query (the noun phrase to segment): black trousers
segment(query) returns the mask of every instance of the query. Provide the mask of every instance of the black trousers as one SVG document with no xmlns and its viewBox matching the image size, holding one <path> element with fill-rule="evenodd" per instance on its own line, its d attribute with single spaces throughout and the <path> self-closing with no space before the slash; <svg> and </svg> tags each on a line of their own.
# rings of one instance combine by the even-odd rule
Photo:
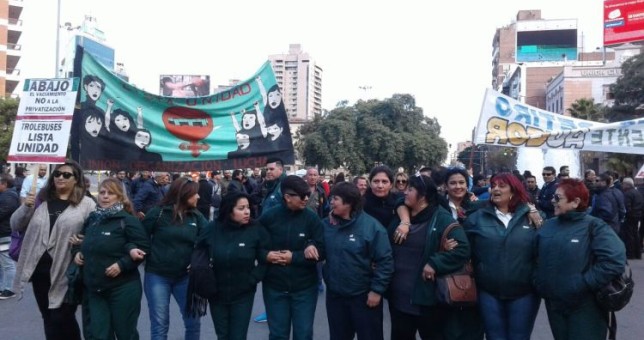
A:
<svg viewBox="0 0 644 340">
<path fill-rule="evenodd" d="M 31 278 L 32 285 L 35 298 L 43 319 L 45 334 L 47 340 L 81 340 L 80 329 L 75 315 L 77 306 L 63 303 L 59 308 L 53 309 L 49 309 L 49 300 L 48 296 L 51 285 L 50 268 L 51 270 L 52 260 L 48 253 L 45 253 L 39 262 Z"/>
<path fill-rule="evenodd" d="M 406 313 L 400 311 L 390 304 L 389 307 L 391 322 L 391 339 L 402 340 L 415 340 L 417 332 L 422 340 L 444 340 L 443 333 L 447 319 L 447 310 L 441 307 L 424 308 L 423 315 L 414 315 Z"/>
</svg>

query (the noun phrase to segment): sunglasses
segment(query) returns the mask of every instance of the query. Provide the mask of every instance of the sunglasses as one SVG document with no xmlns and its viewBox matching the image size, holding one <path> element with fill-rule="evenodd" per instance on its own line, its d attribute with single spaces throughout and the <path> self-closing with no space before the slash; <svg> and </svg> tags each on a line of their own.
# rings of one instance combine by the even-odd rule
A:
<svg viewBox="0 0 644 340">
<path fill-rule="evenodd" d="M 285 195 L 298 197 L 302 200 L 308 199 L 310 197 L 310 193 L 299 194 L 291 192 L 292 193 L 284 193 Z"/>
<path fill-rule="evenodd" d="M 552 173 L 542 173 L 542 176 L 546 177 L 547 176 L 551 176 L 554 174 Z"/>
<path fill-rule="evenodd" d="M 565 198 L 565 196 L 557 194 L 556 193 L 553 197 L 553 200 L 558 203 L 563 198 Z"/>
<path fill-rule="evenodd" d="M 407 183 L 407 180 L 396 180 L 396 183 L 400 183 L 405 184 Z"/>
<path fill-rule="evenodd" d="M 64 179 L 69 179 L 75 175 L 71 172 L 63 172 L 56 170 L 52 172 L 52 174 L 54 178 L 57 178 L 61 176 L 62 175 Z"/>
</svg>

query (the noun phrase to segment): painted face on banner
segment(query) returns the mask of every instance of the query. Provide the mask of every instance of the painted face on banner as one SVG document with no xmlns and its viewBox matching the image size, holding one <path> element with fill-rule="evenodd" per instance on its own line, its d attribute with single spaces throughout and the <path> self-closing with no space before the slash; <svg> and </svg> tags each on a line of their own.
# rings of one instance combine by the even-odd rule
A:
<svg viewBox="0 0 644 340">
<path fill-rule="evenodd" d="M 149 145 L 150 145 L 150 133 L 146 131 L 137 131 L 134 141 L 137 146 L 142 149 Z"/>
<path fill-rule="evenodd" d="M 249 130 L 253 128 L 255 126 L 256 122 L 256 114 L 252 113 L 245 113 L 242 118 L 242 125 L 244 129 Z"/>
<path fill-rule="evenodd" d="M 244 134 L 238 133 L 236 135 L 238 146 L 243 150 L 247 149 L 250 144 L 249 136 L 248 134 Z"/>
<path fill-rule="evenodd" d="M 271 140 L 274 141 L 280 136 L 283 130 L 283 129 L 276 124 L 270 125 L 272 126 L 267 127 L 267 132 L 270 136 L 271 134 Z"/>
<path fill-rule="evenodd" d="M 130 128 L 130 120 L 124 116 L 123 115 L 119 115 L 115 117 L 114 121 L 117 128 L 124 132 L 128 131 Z"/>
<path fill-rule="evenodd" d="M 97 137 L 102 127 L 102 121 L 93 117 L 88 117 L 85 122 L 85 128 L 88 133 L 93 137 Z"/>
<path fill-rule="evenodd" d="M 87 94 L 93 101 L 97 101 L 100 97 L 103 89 L 100 83 L 93 81 L 86 85 L 84 85 L 84 88 Z"/>
<path fill-rule="evenodd" d="M 269 105 L 272 109 L 276 109 L 280 104 L 282 100 L 282 96 L 280 92 L 276 90 L 277 91 L 272 91 L 268 93 L 268 99 Z"/>
</svg>

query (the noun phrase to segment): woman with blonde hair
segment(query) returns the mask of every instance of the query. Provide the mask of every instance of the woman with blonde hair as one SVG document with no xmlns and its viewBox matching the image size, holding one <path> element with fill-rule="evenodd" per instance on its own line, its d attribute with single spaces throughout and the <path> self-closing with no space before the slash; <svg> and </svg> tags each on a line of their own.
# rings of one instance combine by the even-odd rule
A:
<svg viewBox="0 0 644 340">
<path fill-rule="evenodd" d="M 142 261 L 150 243 L 141 223 L 133 214 L 132 204 L 128 199 L 119 180 L 115 178 L 108 178 L 99 185 L 98 205 L 95 211 L 90 214 L 83 228 L 84 237 L 82 243 L 73 247 L 74 259 L 75 263 L 83 268 L 83 281 L 90 321 L 86 333 L 96 339 L 107 339 L 115 337 L 119 339 L 138 339 L 137 323 L 140 312 L 140 305 L 142 290 L 138 266 Z"/>
<path fill-rule="evenodd" d="M 407 174 L 402 172 L 398 172 L 395 176 L 395 180 L 394 187 L 393 191 L 395 192 L 404 193 L 406 190 L 408 186 L 408 181 L 409 179 Z"/>
</svg>

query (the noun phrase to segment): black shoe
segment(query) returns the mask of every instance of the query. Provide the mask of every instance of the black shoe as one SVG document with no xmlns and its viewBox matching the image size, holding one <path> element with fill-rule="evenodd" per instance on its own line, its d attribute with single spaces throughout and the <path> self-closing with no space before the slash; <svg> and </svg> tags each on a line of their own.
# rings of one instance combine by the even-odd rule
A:
<svg viewBox="0 0 644 340">
<path fill-rule="evenodd" d="M 1 292 L 0 293 L 0 300 L 3 300 L 15 297 L 15 293 L 9 290 L 5 290 Z"/>
</svg>

